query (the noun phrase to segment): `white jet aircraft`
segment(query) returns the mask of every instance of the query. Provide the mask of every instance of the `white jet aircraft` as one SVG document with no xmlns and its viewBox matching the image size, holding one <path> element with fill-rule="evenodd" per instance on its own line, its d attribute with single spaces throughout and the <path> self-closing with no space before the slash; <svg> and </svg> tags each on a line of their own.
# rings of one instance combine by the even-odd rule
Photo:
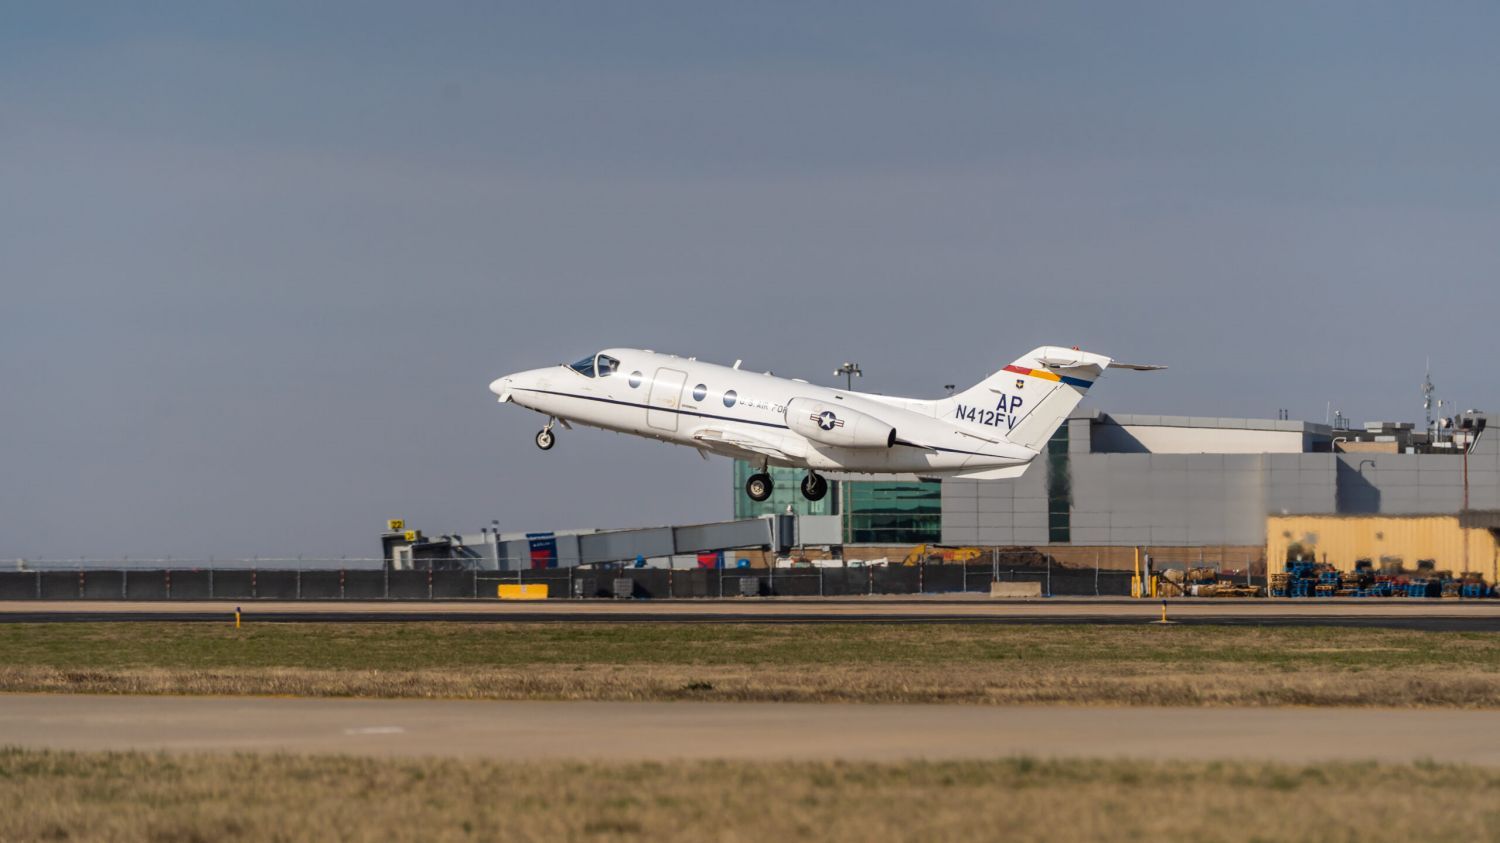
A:
<svg viewBox="0 0 1500 843">
<path fill-rule="evenodd" d="M 1020 476 L 1106 368 L 1150 370 L 1164 367 L 1127 364 L 1075 348 L 1039 347 L 966 391 L 931 401 L 854 392 L 740 369 L 652 351 L 624 348 L 607 349 L 574 363 L 519 372 L 496 379 L 489 386 L 501 403 L 512 402 L 550 417 L 534 440 L 543 451 L 553 447 L 555 421 L 571 429 L 571 422 L 692 447 L 700 451 L 749 460 L 760 468 L 745 484 L 749 498 L 762 502 L 773 493 L 767 467 L 772 465 L 807 469 L 800 490 L 809 501 L 824 498 L 829 485 L 819 470 L 869 474 L 915 474 L 923 478 L 998 479 Z"/>
</svg>

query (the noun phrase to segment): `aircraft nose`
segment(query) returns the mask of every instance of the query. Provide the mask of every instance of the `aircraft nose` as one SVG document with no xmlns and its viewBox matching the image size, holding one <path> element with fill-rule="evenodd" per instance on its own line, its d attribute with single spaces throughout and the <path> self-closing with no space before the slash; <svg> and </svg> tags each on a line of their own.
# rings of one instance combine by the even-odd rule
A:
<svg viewBox="0 0 1500 843">
<path fill-rule="evenodd" d="M 492 381 L 489 387 L 490 391 L 496 395 L 501 402 L 509 401 L 511 388 L 513 382 L 511 376 L 504 376 Z"/>
</svg>

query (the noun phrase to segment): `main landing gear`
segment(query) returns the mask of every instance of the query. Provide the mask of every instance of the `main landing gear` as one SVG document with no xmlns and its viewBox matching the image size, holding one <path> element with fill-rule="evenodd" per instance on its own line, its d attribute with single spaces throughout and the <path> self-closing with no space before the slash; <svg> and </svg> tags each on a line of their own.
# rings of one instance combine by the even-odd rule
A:
<svg viewBox="0 0 1500 843">
<path fill-rule="evenodd" d="M 552 429 L 555 419 L 549 419 L 547 425 L 540 431 L 536 434 L 535 441 L 537 446 L 542 450 L 550 450 L 555 443 L 555 439 Z"/>
<path fill-rule="evenodd" d="M 802 494 L 808 501 L 819 501 L 827 495 L 829 485 L 827 479 L 810 470 L 801 481 L 800 488 Z"/>
<path fill-rule="evenodd" d="M 763 465 L 761 471 L 748 477 L 745 486 L 746 495 L 753 501 L 762 502 L 770 497 L 774 489 L 773 481 Z M 820 501 L 827 495 L 829 487 L 828 480 L 815 472 L 809 471 L 800 482 L 800 492 L 808 501 Z"/>
<path fill-rule="evenodd" d="M 772 494 L 774 487 L 770 476 L 763 468 L 761 472 L 752 475 L 746 480 L 745 490 L 748 497 L 753 501 L 762 502 L 768 499 Z"/>
</svg>

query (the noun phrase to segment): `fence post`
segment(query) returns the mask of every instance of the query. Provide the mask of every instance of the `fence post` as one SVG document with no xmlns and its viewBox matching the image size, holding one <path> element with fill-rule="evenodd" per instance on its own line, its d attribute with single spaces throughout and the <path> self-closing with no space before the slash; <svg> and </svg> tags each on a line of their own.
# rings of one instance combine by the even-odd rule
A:
<svg viewBox="0 0 1500 843">
<path fill-rule="evenodd" d="M 921 594 L 925 593 L 925 571 L 926 563 L 925 560 L 918 564 L 918 593 Z"/>
<path fill-rule="evenodd" d="M 572 598 L 575 597 L 575 591 L 573 583 L 573 566 L 569 566 L 567 569 L 568 579 L 568 598 Z"/>
<path fill-rule="evenodd" d="M 172 595 L 171 582 L 171 571 L 169 570 L 164 572 L 166 598 L 170 600 Z"/>
<path fill-rule="evenodd" d="M 339 572 L 340 577 L 339 582 L 340 587 L 339 592 L 339 598 L 343 600 L 346 596 L 345 577 L 345 572 L 342 567 Z"/>
<path fill-rule="evenodd" d="M 824 568 L 818 568 L 819 584 L 819 596 L 824 597 L 824 583 L 823 579 L 824 575 Z"/>
<path fill-rule="evenodd" d="M 252 568 L 251 577 L 251 599 L 255 599 L 258 597 L 257 570 Z"/>
<path fill-rule="evenodd" d="M 389 586 L 390 584 L 389 579 L 390 569 L 388 565 L 383 566 L 383 598 L 389 600 L 390 598 Z"/>
<path fill-rule="evenodd" d="M 428 592 L 427 597 L 428 601 L 433 599 L 433 571 L 430 564 L 427 573 L 427 590 Z"/>
<path fill-rule="evenodd" d="M 1046 583 L 1046 596 L 1050 598 L 1052 595 L 1050 587 L 1050 575 L 1052 560 L 1051 554 L 1047 554 Z"/>
<path fill-rule="evenodd" d="M 302 575 L 302 570 L 300 566 L 295 573 L 295 591 L 296 599 L 300 600 L 302 597 L 302 585 L 301 581 Z"/>
<path fill-rule="evenodd" d="M 208 583 L 209 585 L 209 598 L 214 599 L 214 569 L 211 564 L 209 571 Z"/>
<path fill-rule="evenodd" d="M 128 569 L 122 569 L 122 580 L 121 599 L 123 600 L 128 599 L 128 577 L 129 573 Z"/>
</svg>

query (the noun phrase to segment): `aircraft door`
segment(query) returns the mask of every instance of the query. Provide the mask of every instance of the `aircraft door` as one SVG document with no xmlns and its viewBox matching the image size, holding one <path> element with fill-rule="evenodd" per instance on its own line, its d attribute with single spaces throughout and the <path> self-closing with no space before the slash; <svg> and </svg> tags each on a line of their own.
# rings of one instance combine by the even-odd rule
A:
<svg viewBox="0 0 1500 843">
<path fill-rule="evenodd" d="M 678 430 L 679 406 L 687 376 L 686 372 L 665 368 L 659 368 L 654 378 L 648 399 L 647 422 L 650 427 L 666 431 L 674 431 Z"/>
</svg>

